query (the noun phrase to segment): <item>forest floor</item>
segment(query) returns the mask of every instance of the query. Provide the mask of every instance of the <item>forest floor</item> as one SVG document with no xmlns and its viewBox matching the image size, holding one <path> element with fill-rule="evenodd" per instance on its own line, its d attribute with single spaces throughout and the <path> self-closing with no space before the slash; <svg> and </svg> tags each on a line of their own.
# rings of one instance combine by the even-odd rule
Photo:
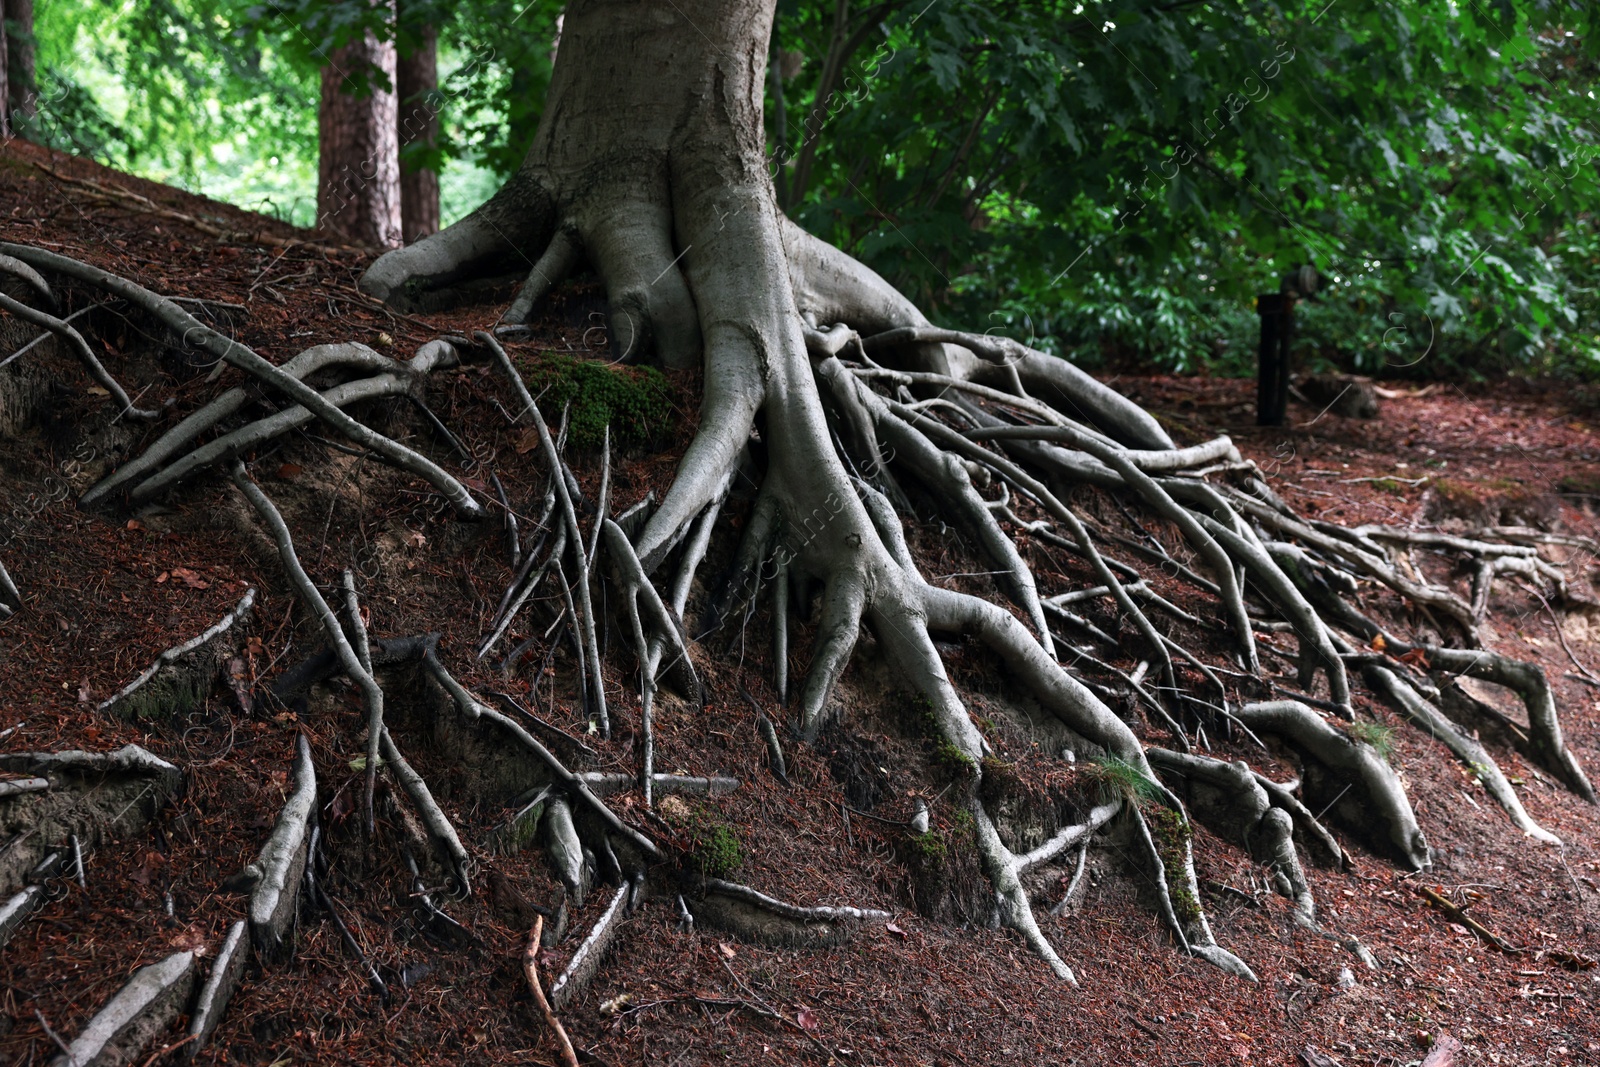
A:
<svg viewBox="0 0 1600 1067">
<path fill-rule="evenodd" d="M 771 706 L 762 651 L 714 638 L 702 643 L 707 706 L 663 705 L 656 763 L 665 771 L 738 776 L 742 788 L 706 804 L 738 836 L 741 881 L 788 900 L 882 908 L 894 914 L 830 948 L 772 948 L 680 923 L 672 893 L 652 897 L 632 917 L 595 981 L 562 1014 L 587 1063 L 663 1065 L 729 1062 L 904 1064 L 1294 1064 L 1311 1048 L 1346 1066 L 1416 1064 L 1445 1031 L 1465 1043 L 1465 1062 L 1507 1065 L 1600 1063 L 1600 969 L 1581 969 L 1600 949 L 1600 815 L 1503 745 L 1490 746 L 1533 817 L 1567 842 L 1564 852 L 1524 839 L 1466 769 L 1415 730 L 1395 729 L 1392 753 L 1438 861 L 1413 876 L 1354 844 L 1349 869 L 1307 868 L 1325 925 L 1361 939 L 1381 964 L 1372 972 L 1337 943 L 1306 932 L 1241 849 L 1199 830 L 1195 858 L 1217 940 L 1250 964 L 1261 980 L 1252 986 L 1179 952 L 1109 848 L 1091 853 L 1089 888 L 1064 915 L 1040 920 L 1082 984 L 1064 988 L 1014 934 L 990 929 L 952 904 L 919 910 L 904 825 L 916 796 L 933 798 L 935 829 L 956 830 L 926 744 L 907 728 L 867 638 L 840 689 L 846 716 L 815 749 L 790 745 L 788 789 L 768 776 L 742 683 Z M 353 812 L 363 715 L 356 694 L 335 689 L 314 707 L 273 705 L 258 688 L 320 645 L 270 554 L 243 532 L 236 492 L 211 473 L 140 514 L 82 512 L 71 499 L 114 465 L 115 456 L 83 456 L 80 435 L 108 406 L 70 360 L 49 356 L 61 382 L 31 427 L 0 442 L 3 555 L 26 607 L 0 627 L 1 753 L 140 745 L 185 769 L 186 789 L 146 831 L 94 850 L 83 889 L 67 880 L 0 952 L 0 1063 L 43 1064 L 58 1052 L 44 1025 L 69 1039 L 134 970 L 182 947 L 215 946 L 245 905 L 222 885 L 258 851 L 287 788 L 296 733 L 311 738 L 335 865 L 325 882 L 363 951 L 389 980 L 390 1000 L 381 1003 L 324 913 L 307 911 L 292 965 L 252 965 L 202 1063 L 555 1063 L 557 1054 L 523 979 L 521 956 L 535 907 L 558 891 L 537 850 L 496 856 L 480 843 L 506 816 L 409 721 L 395 731 L 458 824 L 481 870 L 473 897 L 445 904 L 475 940 L 455 947 L 419 935 L 395 849 L 363 845 Z M 1253 382 L 1125 375 L 1112 384 L 1159 415 L 1183 444 L 1226 433 L 1301 513 L 1347 524 L 1479 521 L 1600 535 L 1600 401 L 1567 383 L 1400 384 L 1371 421 L 1294 404 L 1285 429 L 1253 426 Z M 80 257 L 164 293 L 213 301 L 213 322 L 279 363 L 311 344 L 354 340 L 403 355 L 439 334 L 489 327 L 505 297 L 438 315 L 397 316 L 356 291 L 368 254 L 291 242 L 297 231 L 225 206 L 15 142 L 0 150 L 0 237 Z M 331 590 L 342 567 L 368 563 L 370 626 L 383 637 L 442 631 L 441 652 L 462 682 L 484 693 L 505 687 L 568 733 L 583 734 L 565 650 L 549 672 L 503 679 L 471 655 L 510 571 L 498 522 L 464 528 L 409 480 L 299 438 L 255 460 L 256 476 L 285 510 L 312 578 Z M 1481 636 L 1489 648 L 1541 663 L 1555 690 L 1568 743 L 1591 772 L 1600 767 L 1600 690 L 1576 676 L 1600 669 L 1600 607 L 1554 609 L 1502 585 Z M 250 587 L 260 591 L 237 678 L 181 717 L 128 722 L 95 709 L 163 651 L 214 624 Z M 509 499 L 534 505 L 544 484 L 525 439 L 495 406 L 513 401 L 485 368 L 471 365 L 433 376 L 429 404 L 504 481 Z M 232 383 L 103 310 L 88 316 L 116 374 L 123 350 L 160 365 L 150 393 L 186 412 Z M 612 482 L 617 510 L 665 486 L 694 425 L 695 375 L 668 379 L 675 417 L 649 444 L 624 447 Z M 514 354 L 538 367 L 551 351 L 591 357 L 597 295 L 569 288 Z M 620 725 L 584 768 L 633 769 L 635 677 L 614 667 L 607 680 Z M 974 649 L 951 647 L 946 658 L 976 714 L 1005 687 L 999 670 Z M 1420 884 L 1474 903 L 1471 914 L 1520 950 L 1501 953 L 1423 901 Z M 1578 597 L 1595 600 L 1591 562 L 1575 558 L 1567 570 Z M 1019 732 L 1001 753 L 1031 771 L 1042 763 Z M 611 896 L 598 889 L 572 920 L 580 934 Z M 574 462 L 587 493 L 599 480 L 593 448 Z M 613 801 L 625 817 L 650 822 L 635 795 Z M 917 531 L 912 549 L 937 554 L 937 531 Z M 1399 721 L 1364 695 L 1361 710 L 1379 722 Z M 1061 563 L 1054 577 L 1080 581 L 1083 568 Z M 954 547 L 948 574 L 974 570 Z M 215 230 L 256 232 L 257 240 L 216 238 Z M 468 486 L 494 496 L 475 467 Z M 575 934 L 546 963 L 559 969 Z"/>
</svg>

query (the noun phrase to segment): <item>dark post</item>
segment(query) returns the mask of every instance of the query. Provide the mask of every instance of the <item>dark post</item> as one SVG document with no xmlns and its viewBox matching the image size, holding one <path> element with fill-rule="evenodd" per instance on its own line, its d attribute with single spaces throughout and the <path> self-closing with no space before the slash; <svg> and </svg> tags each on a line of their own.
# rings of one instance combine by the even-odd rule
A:
<svg viewBox="0 0 1600 1067">
<path fill-rule="evenodd" d="M 1289 349 L 1291 340 L 1293 296 L 1288 293 L 1260 294 L 1257 299 L 1257 310 L 1261 320 L 1258 359 L 1258 426 L 1283 426 L 1286 416 L 1289 380 Z"/>
</svg>

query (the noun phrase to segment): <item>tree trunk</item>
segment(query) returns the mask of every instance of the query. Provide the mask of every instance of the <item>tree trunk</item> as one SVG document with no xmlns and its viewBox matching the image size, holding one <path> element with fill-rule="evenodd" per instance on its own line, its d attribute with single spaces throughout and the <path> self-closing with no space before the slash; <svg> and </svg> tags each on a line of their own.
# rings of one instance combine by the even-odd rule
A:
<svg viewBox="0 0 1600 1067">
<path fill-rule="evenodd" d="M 335 51 L 322 71 L 319 128 L 318 228 L 328 234 L 359 244 L 393 248 L 401 243 L 401 203 L 397 137 L 396 52 L 393 42 L 380 42 L 371 33 Z"/>
<path fill-rule="evenodd" d="M 34 35 L 34 0 L 4 0 L 6 46 L 4 59 L 6 90 L 0 97 L 9 109 L 9 129 L 14 135 L 25 136 L 37 109 L 37 92 Z"/>
<path fill-rule="evenodd" d="M 9 8 L 5 0 L 0 0 L 0 139 L 10 138 L 11 134 L 11 125 L 9 120 L 10 104 L 9 71 L 10 46 L 6 23 L 9 15 Z"/>
<path fill-rule="evenodd" d="M 437 143 L 439 128 L 438 113 L 433 95 L 437 89 L 437 30 L 429 25 L 419 29 L 416 47 L 402 50 L 398 58 L 399 129 L 398 136 L 401 159 L 401 206 L 403 239 L 409 244 L 438 231 L 440 222 L 439 176 L 429 155 Z M 409 157 L 417 153 L 407 151 L 412 145 L 423 149 L 426 157 L 420 161 Z"/>
<path fill-rule="evenodd" d="M 1372 803 L 1348 816 L 1405 838 L 1415 863 L 1428 857 L 1402 789 L 1382 759 L 1296 701 L 1228 708 L 1188 697 L 1169 650 L 1185 651 L 1158 630 L 1122 581 L 1131 569 L 1107 559 L 1061 487 L 1123 489 L 1175 526 L 1211 575 L 1205 579 L 1259 692 L 1261 666 L 1244 597 L 1243 572 L 1300 636 L 1298 686 L 1308 690 L 1323 673 L 1334 713 L 1354 719 L 1345 653 L 1311 599 L 1337 595 L 1303 550 L 1274 535 L 1287 531 L 1337 555 L 1345 543 L 1288 517 L 1253 472 L 1233 486 L 1163 474 L 1220 460 L 1237 473 L 1244 466 L 1228 440 L 1180 450 L 1150 413 L 1067 362 L 1003 337 L 938 329 L 877 274 L 782 217 L 764 150 L 762 109 L 774 0 L 576 0 L 567 11 L 542 122 L 523 166 L 487 204 L 438 234 L 379 258 L 361 279 L 363 290 L 400 306 L 474 278 L 523 271 L 527 282 L 502 320 L 517 324 L 585 258 L 606 285 L 613 352 L 703 370 L 700 419 L 670 488 L 632 541 L 613 523 L 605 533 L 620 604 L 631 605 L 648 782 L 652 700 L 664 650 L 686 632 L 711 634 L 740 611 L 747 622 L 770 582 L 775 649 L 786 650 L 790 589 L 821 589 L 820 606 L 800 595 L 815 632 L 809 674 L 793 703 L 799 737 L 812 741 L 838 708 L 832 694 L 863 630 L 913 693 L 970 784 L 963 806 L 1002 921 L 1016 929 L 1064 980 L 1073 976 L 1036 923 L 1021 877 L 1057 845 L 1012 852 L 980 789 L 993 749 L 947 673 L 933 633 L 966 637 L 1003 662 L 1010 678 L 1075 737 L 1164 809 L 1153 831 L 1140 802 L 1124 812 L 1162 915 L 1184 950 L 1252 980 L 1250 968 L 1217 944 L 1203 913 L 1182 801 L 1159 781 L 1138 732 L 1064 666 L 1016 530 L 1031 530 L 1079 556 L 1148 647 L 1160 699 L 1134 675 L 1118 673 L 1163 720 L 1181 748 L 1190 749 L 1181 716 L 1214 736 L 1253 713 L 1276 733 L 1308 737 L 1307 751 L 1328 768 L 1359 768 Z M 923 578 L 901 522 L 912 510 L 902 477 L 987 557 L 1013 609 Z M 735 484 L 758 486 L 729 578 L 690 627 L 683 614 L 710 527 Z M 1345 548 L 1370 577 L 1471 616 L 1452 594 L 1421 589 L 1376 560 L 1380 546 Z M 1254 795 L 1254 821 L 1271 820 L 1281 841 L 1311 813 Z M 836 76 L 864 33 L 848 31 L 841 2 L 824 87 Z M 1436 737 L 1444 718 L 1395 675 L 1388 678 Z M 675 565 L 675 617 L 663 606 L 650 575 Z M 1507 788 L 1502 803 L 1519 827 L 1546 839 Z M 1024 522 L 1008 501 L 1027 498 L 1049 519 Z M 1247 780 L 1213 760 L 1207 773 Z M 1258 538 L 1245 514 L 1273 527 Z M 790 195 L 804 195 L 803 165 Z M 1196 717 L 1198 704 L 1228 719 Z"/>
</svg>

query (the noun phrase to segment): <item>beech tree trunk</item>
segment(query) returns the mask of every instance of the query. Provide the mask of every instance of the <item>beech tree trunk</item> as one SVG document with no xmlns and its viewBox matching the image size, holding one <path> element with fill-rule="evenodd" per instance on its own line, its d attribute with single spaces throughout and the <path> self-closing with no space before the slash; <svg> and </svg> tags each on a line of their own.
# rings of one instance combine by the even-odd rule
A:
<svg viewBox="0 0 1600 1067">
<path fill-rule="evenodd" d="M 439 176 L 430 159 L 416 160 L 408 149 L 415 145 L 426 150 L 436 147 L 439 130 L 438 111 L 432 96 L 437 89 L 437 31 L 433 25 L 419 28 L 416 47 L 400 50 L 397 83 L 399 102 L 398 144 L 401 155 L 400 190 L 403 240 L 409 244 L 438 231 L 440 222 Z"/>
<path fill-rule="evenodd" d="M 5 36 L 5 55 L 0 62 L 5 68 L 6 89 L 0 96 L 9 111 L 9 132 L 17 136 L 24 136 L 37 110 L 37 91 L 34 40 L 34 0 L 4 0 Z"/>
<path fill-rule="evenodd" d="M 335 51 L 322 71 L 319 123 L 318 229 L 354 243 L 385 247 L 400 245 L 402 229 L 396 85 L 397 63 L 394 42 L 380 42 L 371 33 Z"/>
<path fill-rule="evenodd" d="M 1145 790 L 1164 812 L 1153 830 L 1140 801 L 1121 808 L 1164 920 L 1183 949 L 1243 978 L 1254 972 L 1216 941 L 1200 902 L 1185 805 L 1175 792 L 1191 774 L 1217 781 L 1242 811 L 1217 819 L 1238 840 L 1272 842 L 1283 890 L 1317 930 L 1291 839 L 1318 818 L 1275 783 L 1193 752 L 1181 717 L 1213 736 L 1253 730 L 1285 736 L 1365 798 L 1341 818 L 1385 831 L 1385 848 L 1416 869 L 1430 858 L 1400 780 L 1375 750 L 1297 700 L 1243 702 L 1281 688 L 1262 673 L 1242 574 L 1299 638 L 1297 685 L 1308 692 L 1322 674 L 1329 697 L 1308 696 L 1345 722 L 1355 720 L 1345 629 L 1366 644 L 1379 628 L 1338 597 L 1361 575 L 1471 627 L 1474 612 L 1453 593 L 1401 575 L 1375 541 L 1342 540 L 1294 518 L 1226 438 L 1182 450 L 1144 409 L 1067 362 L 1004 337 L 939 329 L 872 270 L 793 224 L 780 212 L 764 143 L 762 109 L 775 0 L 575 0 L 566 12 L 545 110 L 525 163 L 491 200 L 446 230 L 379 258 L 360 280 L 366 292 L 403 307 L 475 278 L 521 272 L 527 280 L 496 331 L 515 331 L 553 287 L 585 261 L 606 284 L 613 354 L 703 370 L 699 424 L 669 489 L 634 537 L 607 523 L 606 547 L 640 667 L 641 782 L 652 782 L 651 712 L 657 682 L 691 657 L 663 658 L 688 633 L 712 633 L 770 585 L 777 700 L 803 741 L 813 741 L 837 708 L 832 691 L 863 632 L 917 698 L 968 783 L 959 796 L 999 913 L 1064 980 L 1073 976 L 1037 923 L 1023 877 L 1076 839 L 1073 827 L 1040 846 L 1009 844 L 980 787 L 994 750 L 946 671 L 934 634 L 961 636 L 988 650 L 1082 750 Z M 1189 573 L 1217 596 L 1247 687 L 1236 700 L 1213 671 L 1207 681 L 1231 708 L 1191 694 L 1171 653 L 1201 662 L 1157 628 L 1101 549 L 1064 488 L 1123 489 L 1177 528 L 1211 577 Z M 1117 713 L 1062 655 L 1034 575 L 1017 541 L 1024 530 L 1080 556 L 1150 650 L 1157 693 L 1106 663 L 1166 725 L 1181 753 L 1144 745 L 1137 717 Z M 996 568 L 998 590 L 1015 610 L 925 579 L 904 530 L 917 511 L 900 478 L 960 527 Z M 1369 684 L 1466 763 L 1529 838 L 1559 843 L 1529 816 L 1488 753 L 1397 674 L 1375 664 Z M 735 485 L 758 486 L 731 572 L 691 626 L 682 618 L 712 526 Z M 790 595 L 809 611 L 814 634 L 809 672 L 791 700 L 787 679 Z M 1547 759 L 1586 798 L 1594 795 L 1581 771 L 1564 759 Z M 839 27 L 830 63 L 836 72 L 860 35 Z M 677 562 L 671 611 L 652 582 Z M 520 387 L 516 367 L 490 334 L 478 333 Z M 1049 520 L 1022 520 L 1011 501 L 1030 498 Z M 607 732 L 603 686 L 593 687 L 601 733 Z M 1320 559 L 1331 552 L 1352 561 L 1339 575 Z M 578 588 L 588 589 L 590 557 L 579 554 Z M 1541 750 L 1566 752 L 1554 729 Z M 1180 769 L 1163 785 L 1154 764 Z M 574 545 L 581 535 L 574 512 L 566 521 Z M 1433 663 L 1453 653 L 1428 646 Z M 1193 478 L 1167 476 L 1204 464 Z"/>
</svg>

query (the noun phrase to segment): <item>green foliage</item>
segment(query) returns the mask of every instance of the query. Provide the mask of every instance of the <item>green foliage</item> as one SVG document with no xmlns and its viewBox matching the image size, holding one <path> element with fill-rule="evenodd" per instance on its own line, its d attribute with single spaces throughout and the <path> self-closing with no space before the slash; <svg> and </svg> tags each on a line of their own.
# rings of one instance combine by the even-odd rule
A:
<svg viewBox="0 0 1600 1067">
<path fill-rule="evenodd" d="M 646 444 L 660 439 L 671 426 L 673 411 L 671 391 L 665 376 L 653 368 L 616 365 L 597 360 L 552 353 L 521 361 L 530 387 L 546 409 L 570 406 L 569 436 L 579 446 L 598 446 L 609 424 L 615 443 Z"/>
<path fill-rule="evenodd" d="M 1114 755 L 1107 756 L 1087 761 L 1082 765 L 1084 777 L 1098 788 L 1103 800 L 1108 801 L 1119 796 L 1130 801 L 1158 801 L 1162 795 L 1159 786 L 1134 765 Z"/>
<path fill-rule="evenodd" d="M 1364 0 L 1205 5 L 1152 0 L 974 0 L 848 5 L 781 2 L 772 47 L 788 76 L 768 85 L 768 134 L 780 199 L 801 225 L 861 258 L 944 323 L 1011 336 L 1086 364 L 1137 359 L 1171 370 L 1246 373 L 1253 365 L 1257 323 L 1252 301 L 1302 262 L 1317 265 L 1328 288 L 1296 313 L 1300 365 L 1396 375 L 1490 374 L 1512 369 L 1600 372 L 1600 237 L 1593 210 L 1600 131 L 1593 120 L 1600 45 L 1591 8 L 1516 1 L 1429 9 Z M 431 161 L 443 167 L 446 221 L 471 208 L 522 160 L 548 93 L 558 0 L 406 0 L 398 26 L 369 0 L 150 0 L 61 0 L 37 10 L 42 111 L 31 137 L 306 223 L 313 214 L 318 70 L 327 51 L 369 30 L 408 45 L 424 22 L 439 29 L 442 139 Z"/>
<path fill-rule="evenodd" d="M 309 221 L 314 209 L 317 68 L 293 55 L 236 0 L 157 0 L 128 5 L 107 0 L 81 0 L 37 5 L 35 30 L 39 87 L 38 115 L 21 131 L 27 138 L 157 180 L 206 191 L 249 207 Z"/>
<path fill-rule="evenodd" d="M 703 814 L 695 820 L 692 830 L 691 858 L 696 868 L 706 878 L 721 878 L 737 870 L 743 864 L 743 853 L 737 836 L 732 827 Z"/>
<path fill-rule="evenodd" d="M 1585 204 L 1594 202 L 1596 39 L 1589 9 L 1515 2 L 1430 11 L 1372 1 L 1177 6 L 1162 1 L 955 3 L 856 9 L 851 30 L 871 16 L 886 20 L 829 59 L 835 17 L 829 5 L 781 5 L 775 46 L 805 54 L 800 73 L 784 85 L 786 131 L 772 123 L 769 138 L 802 158 L 779 169 L 791 212 L 808 228 L 859 256 L 939 317 L 971 329 L 1000 331 L 1086 363 L 1134 354 L 1175 370 L 1244 371 L 1252 362 L 1257 328 L 1251 300 L 1300 263 L 1315 263 L 1329 284 L 1322 300 L 1300 307 L 1297 344 L 1303 363 L 1403 375 L 1600 366 L 1595 319 L 1600 240 Z M 826 85 L 825 72 L 839 68 L 853 75 Z"/>
<path fill-rule="evenodd" d="M 947 774 L 958 779 L 975 777 L 978 772 L 978 767 L 971 757 L 949 741 L 939 741 L 934 748 L 933 757 L 935 764 Z"/>
<path fill-rule="evenodd" d="M 1357 720 L 1348 724 L 1347 730 L 1352 738 L 1371 747 L 1380 758 L 1388 761 L 1394 753 L 1394 727 L 1371 720 Z"/>
</svg>

